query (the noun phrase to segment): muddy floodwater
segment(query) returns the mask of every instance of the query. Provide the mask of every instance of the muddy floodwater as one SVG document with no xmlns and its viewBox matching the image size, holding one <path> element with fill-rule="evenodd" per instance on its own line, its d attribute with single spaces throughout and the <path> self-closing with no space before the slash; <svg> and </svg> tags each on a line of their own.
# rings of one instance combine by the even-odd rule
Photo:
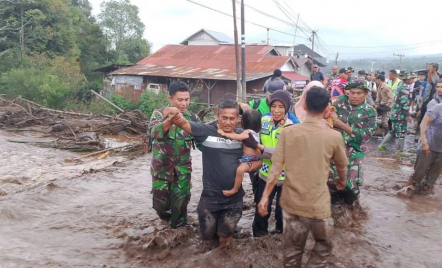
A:
<svg viewBox="0 0 442 268">
<path fill-rule="evenodd" d="M 119 267 L 175 267 L 282 267 L 281 235 L 272 235 L 261 238 L 251 238 L 251 232 L 254 210 L 251 189 L 248 179 L 244 179 L 246 192 L 244 212 L 232 245 L 228 248 L 220 249 L 201 241 L 198 234 L 196 207 L 202 188 L 201 153 L 193 152 L 192 196 L 189 208 L 189 226 L 172 231 L 160 221 L 152 209 L 151 194 L 150 159 L 149 155 L 130 160 L 122 156 L 88 160 L 81 163 L 65 163 L 64 159 L 79 156 L 69 152 L 8 142 L 11 134 L 0 133 L 0 267 Z M 438 181 L 435 195 L 403 199 L 396 197 L 395 193 L 406 181 L 411 174 L 413 158 L 398 162 L 388 156 L 371 152 L 365 163 L 365 181 L 361 195 L 361 208 L 351 211 L 345 208 L 336 208 L 341 218 L 337 220 L 334 252 L 331 267 L 398 267 L 425 268 L 442 267 L 442 192 Z"/>
</svg>

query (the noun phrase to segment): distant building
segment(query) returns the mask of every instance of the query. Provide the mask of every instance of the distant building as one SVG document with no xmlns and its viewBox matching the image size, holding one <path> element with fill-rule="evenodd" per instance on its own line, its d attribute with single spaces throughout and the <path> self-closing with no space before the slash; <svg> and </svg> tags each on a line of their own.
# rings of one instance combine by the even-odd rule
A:
<svg viewBox="0 0 442 268">
<path fill-rule="evenodd" d="M 180 44 L 185 45 L 214 45 L 233 44 L 234 40 L 230 37 L 223 33 L 218 32 L 204 29 L 202 29 L 197 32 L 193 34 L 189 37 L 180 43 Z"/>
<path fill-rule="evenodd" d="M 119 69 L 111 73 L 112 77 L 112 86 L 105 89 L 115 92 L 137 102 L 142 92 L 148 90 L 165 92 L 168 86 L 172 81 L 181 80 L 189 84 L 194 96 L 199 97 L 201 103 L 216 103 L 223 98 L 236 99 L 236 76 L 235 49 L 233 45 L 167 45 L 153 54 L 140 61 L 135 65 L 127 68 Z M 281 69 L 288 80 L 299 79 L 304 82 L 309 78 L 295 73 L 297 66 L 291 57 L 279 55 L 272 46 L 258 45 L 250 45 L 246 47 L 247 94 L 253 94 L 260 93 L 265 82 L 273 73 L 274 69 Z"/>
</svg>

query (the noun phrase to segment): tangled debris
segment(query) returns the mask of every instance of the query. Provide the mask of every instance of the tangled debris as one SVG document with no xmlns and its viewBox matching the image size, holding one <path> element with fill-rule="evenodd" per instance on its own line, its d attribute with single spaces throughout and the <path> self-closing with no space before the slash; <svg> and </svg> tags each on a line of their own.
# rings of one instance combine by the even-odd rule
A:
<svg viewBox="0 0 442 268">
<path fill-rule="evenodd" d="M 24 134 L 20 138 L 7 140 L 13 142 L 37 144 L 43 146 L 80 152 L 102 151 L 104 153 L 109 150 L 114 150 L 118 148 L 109 148 L 106 143 L 102 135 L 114 135 L 135 136 L 127 146 L 121 146 L 122 149 L 134 151 L 139 150 L 145 151 L 144 144 L 148 137 L 147 131 L 149 122 L 149 119 L 139 110 L 124 112 L 114 116 L 101 114 L 97 115 L 50 109 L 34 102 L 19 97 L 11 101 L 6 99 L 0 98 L 0 128 L 12 132 Z"/>
</svg>

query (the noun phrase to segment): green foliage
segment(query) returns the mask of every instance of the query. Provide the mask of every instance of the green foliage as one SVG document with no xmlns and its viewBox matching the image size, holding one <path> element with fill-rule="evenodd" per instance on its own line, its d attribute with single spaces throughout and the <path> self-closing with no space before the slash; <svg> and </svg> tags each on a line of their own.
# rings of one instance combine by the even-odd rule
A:
<svg viewBox="0 0 442 268">
<path fill-rule="evenodd" d="M 138 105 L 129 100 L 125 99 L 123 96 L 113 93 L 107 98 L 110 100 L 110 101 L 122 109 L 126 111 L 131 110 L 137 109 L 138 107 Z M 118 110 L 112 107 L 115 111 L 119 111 Z"/>
<path fill-rule="evenodd" d="M 151 116 L 154 110 L 154 109 L 158 109 L 163 107 L 168 106 L 168 98 L 166 94 L 162 93 L 157 94 L 153 92 L 149 91 L 147 91 L 141 95 L 140 99 L 139 108 L 143 113 L 149 117 Z"/>
<path fill-rule="evenodd" d="M 21 96 L 27 99 L 35 101 L 49 107 L 58 108 L 62 108 L 66 100 L 74 96 L 77 89 L 83 86 L 83 80 L 78 63 L 66 61 L 64 57 L 56 57 L 52 59 L 43 54 L 36 54 L 32 56 L 27 56 L 24 60 L 26 63 L 23 67 L 13 68 L 0 76 L 0 92 L 6 94 L 11 97 Z"/>
<path fill-rule="evenodd" d="M 106 1 L 101 4 L 101 12 L 98 17 L 100 21 L 100 24 L 108 40 L 108 52 L 110 56 L 110 61 L 121 64 L 133 64 L 150 54 L 151 45 L 143 36 L 145 26 L 141 21 L 139 17 L 139 10 L 137 6 L 130 4 L 130 0 L 109 0 L 111 1 Z"/>
</svg>

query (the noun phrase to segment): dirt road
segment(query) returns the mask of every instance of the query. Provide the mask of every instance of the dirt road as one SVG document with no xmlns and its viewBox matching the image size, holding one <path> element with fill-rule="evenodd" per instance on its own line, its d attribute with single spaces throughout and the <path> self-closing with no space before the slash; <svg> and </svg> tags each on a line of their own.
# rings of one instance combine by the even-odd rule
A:
<svg viewBox="0 0 442 268">
<path fill-rule="evenodd" d="M 149 173 L 149 155 L 130 161 L 122 157 L 112 157 L 101 160 L 90 160 L 81 164 L 65 163 L 64 158 L 76 156 L 64 151 L 40 148 L 28 145 L 7 142 L 7 134 L 0 131 L 0 267 L 119 267 L 281 267 L 282 252 L 280 236 L 276 235 L 253 239 L 250 234 L 254 211 L 250 187 L 245 178 L 246 189 L 245 208 L 234 244 L 228 249 L 217 249 L 199 240 L 196 216 L 196 207 L 202 187 L 201 153 L 193 152 L 194 162 L 192 197 L 189 207 L 190 223 L 186 228 L 171 230 L 158 220 L 151 207 L 151 179 Z M 361 203 L 366 217 L 351 216 L 344 210 L 345 221 L 337 223 L 334 254 L 332 267 L 408 267 L 413 268 L 442 267 L 442 231 L 442 208 L 441 187 L 437 185 L 435 195 L 407 200 L 397 198 L 394 194 L 399 185 L 403 185 L 412 171 L 412 167 L 385 160 L 377 160 L 375 155 L 367 159 L 365 167 L 365 185 L 362 191 Z"/>
</svg>

